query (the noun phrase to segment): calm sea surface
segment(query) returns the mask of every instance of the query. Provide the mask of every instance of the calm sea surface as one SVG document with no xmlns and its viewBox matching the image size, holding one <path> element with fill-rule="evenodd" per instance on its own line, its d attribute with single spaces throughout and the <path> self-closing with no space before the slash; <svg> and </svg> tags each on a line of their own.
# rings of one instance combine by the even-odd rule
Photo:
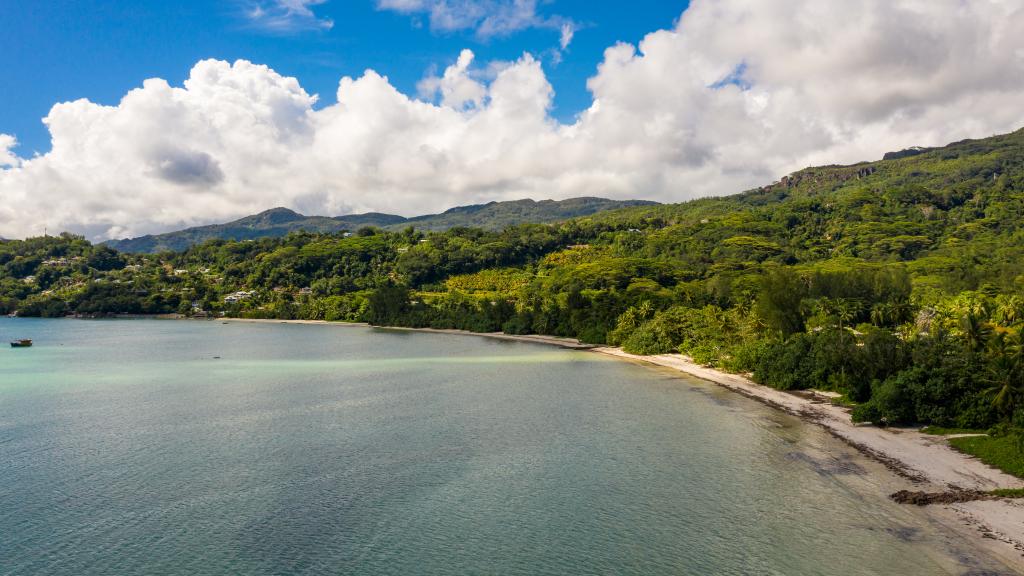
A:
<svg viewBox="0 0 1024 576">
<path fill-rule="evenodd" d="M 0 575 L 412 574 L 807 575 L 942 575 L 998 570 L 915 508 L 893 506 L 885 497 L 903 482 L 812 426 L 697 380 L 588 353 L 478 338 L 336 326 L 145 320 L 92 321 L 0 319 L 1 341 L 27 336 L 37 341 L 33 349 L 0 349 Z"/>
</svg>

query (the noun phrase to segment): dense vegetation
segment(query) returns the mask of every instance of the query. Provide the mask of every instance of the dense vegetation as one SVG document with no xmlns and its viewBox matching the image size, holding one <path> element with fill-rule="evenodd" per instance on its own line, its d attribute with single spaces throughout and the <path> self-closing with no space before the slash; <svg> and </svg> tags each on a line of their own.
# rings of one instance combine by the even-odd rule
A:
<svg viewBox="0 0 1024 576">
<path fill-rule="evenodd" d="M 439 214 L 425 215 L 408 218 L 392 214 L 370 213 L 332 217 L 306 216 L 285 208 L 275 208 L 228 223 L 195 227 L 173 232 L 111 241 L 106 244 L 122 252 L 158 253 L 164 251 L 182 251 L 193 245 L 214 239 L 231 240 L 247 240 L 271 237 L 282 237 L 290 233 L 299 231 L 329 233 L 353 231 L 361 227 L 371 226 L 396 231 L 411 225 L 421 230 L 442 231 L 459 226 L 472 226 L 496 231 L 520 223 L 552 223 L 611 209 L 654 204 L 650 202 L 632 200 L 620 201 L 589 197 L 583 197 L 557 201 L 550 200 L 534 201 L 529 199 L 456 207 Z"/>
<path fill-rule="evenodd" d="M 841 392 L 857 420 L 980 429 L 996 426 L 1010 436 L 1024 421 L 1024 130 L 1012 134 L 901 155 L 877 162 L 806 169 L 768 186 L 730 197 L 608 211 L 556 224 L 524 224 L 497 230 L 457 227 L 438 233 L 363 228 L 351 236 L 302 232 L 241 242 L 214 240 L 172 254 L 124 255 L 68 235 L 0 243 L 0 310 L 27 315 L 172 312 L 282 318 L 303 318 L 573 336 L 588 342 L 614 344 L 639 354 L 678 352 L 726 370 L 752 373 L 755 380 L 780 389 L 817 388 Z"/>
</svg>

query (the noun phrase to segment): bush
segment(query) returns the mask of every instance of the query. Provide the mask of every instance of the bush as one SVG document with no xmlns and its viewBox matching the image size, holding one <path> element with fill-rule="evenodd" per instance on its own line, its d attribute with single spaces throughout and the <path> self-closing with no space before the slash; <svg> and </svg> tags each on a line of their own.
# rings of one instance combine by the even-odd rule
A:
<svg viewBox="0 0 1024 576">
<path fill-rule="evenodd" d="M 32 317 L 59 317 L 63 316 L 69 312 L 67 303 L 62 300 L 55 298 L 32 298 L 22 303 L 18 310 L 19 316 Z"/>
<path fill-rule="evenodd" d="M 527 313 L 520 313 L 507 320 L 502 326 L 502 331 L 508 334 L 520 335 L 533 333 L 532 328 L 532 317 Z"/>
<path fill-rule="evenodd" d="M 918 387 L 920 381 L 927 377 L 920 368 L 914 368 L 903 372 L 881 383 L 875 382 L 870 400 L 854 409 L 852 416 L 853 422 L 872 422 L 878 425 L 884 425 L 902 423 L 911 423 L 916 421 L 912 390 Z"/>
<path fill-rule="evenodd" d="M 733 372 L 753 372 L 757 366 L 764 362 L 767 356 L 778 342 L 765 339 L 751 339 L 745 341 L 731 349 L 729 354 L 722 361 L 722 367 L 727 370 Z"/>
<path fill-rule="evenodd" d="M 878 425 L 885 425 L 882 414 L 875 402 L 869 402 L 855 406 L 851 413 L 851 420 L 855 423 L 860 423 L 869 422 Z"/>
<path fill-rule="evenodd" d="M 811 341 L 809 336 L 805 334 L 797 334 L 784 341 L 779 341 L 771 344 L 761 357 L 760 362 L 754 369 L 754 379 L 759 383 L 783 390 L 801 389 L 809 387 L 810 376 L 805 373 L 804 360 L 809 354 L 811 350 Z"/>
<path fill-rule="evenodd" d="M 723 350 L 721 346 L 711 342 L 703 342 L 689 347 L 681 346 L 679 351 L 689 356 L 696 363 L 706 366 L 716 366 L 719 362 L 723 354 Z"/>
<path fill-rule="evenodd" d="M 583 329 L 578 336 L 578 339 L 582 342 L 590 344 L 606 344 L 606 331 L 598 326 L 591 326 Z"/>
<path fill-rule="evenodd" d="M 675 351 L 675 347 L 672 342 L 664 333 L 656 323 L 652 321 L 647 321 L 631 333 L 627 340 L 623 343 L 622 348 L 628 353 L 644 355 L 663 354 L 670 353 Z"/>
</svg>

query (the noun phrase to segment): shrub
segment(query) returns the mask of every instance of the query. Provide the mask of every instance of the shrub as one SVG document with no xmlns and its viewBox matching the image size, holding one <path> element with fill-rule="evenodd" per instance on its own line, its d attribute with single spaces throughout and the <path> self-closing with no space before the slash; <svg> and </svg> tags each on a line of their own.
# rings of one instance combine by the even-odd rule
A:
<svg viewBox="0 0 1024 576">
<path fill-rule="evenodd" d="M 672 342 L 664 333 L 656 323 L 652 321 L 647 321 L 631 333 L 622 346 L 625 351 L 634 354 L 649 355 L 670 353 L 676 350 Z"/>
</svg>

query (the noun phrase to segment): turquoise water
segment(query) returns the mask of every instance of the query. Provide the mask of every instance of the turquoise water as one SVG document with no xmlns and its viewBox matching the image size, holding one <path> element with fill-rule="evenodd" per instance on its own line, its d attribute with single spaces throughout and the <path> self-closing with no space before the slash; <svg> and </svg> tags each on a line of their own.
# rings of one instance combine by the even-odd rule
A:
<svg viewBox="0 0 1024 576">
<path fill-rule="evenodd" d="M 819 430 L 739 396 L 677 374 L 575 351 L 479 338 L 336 326 L 143 320 L 95 321 L 0 319 L 0 338 L 31 337 L 33 349 L 0 349 L 0 575 L 185 574 L 427 574 L 940 575 L 997 570 L 917 509 L 890 504 L 885 496 L 903 483 Z"/>
</svg>

